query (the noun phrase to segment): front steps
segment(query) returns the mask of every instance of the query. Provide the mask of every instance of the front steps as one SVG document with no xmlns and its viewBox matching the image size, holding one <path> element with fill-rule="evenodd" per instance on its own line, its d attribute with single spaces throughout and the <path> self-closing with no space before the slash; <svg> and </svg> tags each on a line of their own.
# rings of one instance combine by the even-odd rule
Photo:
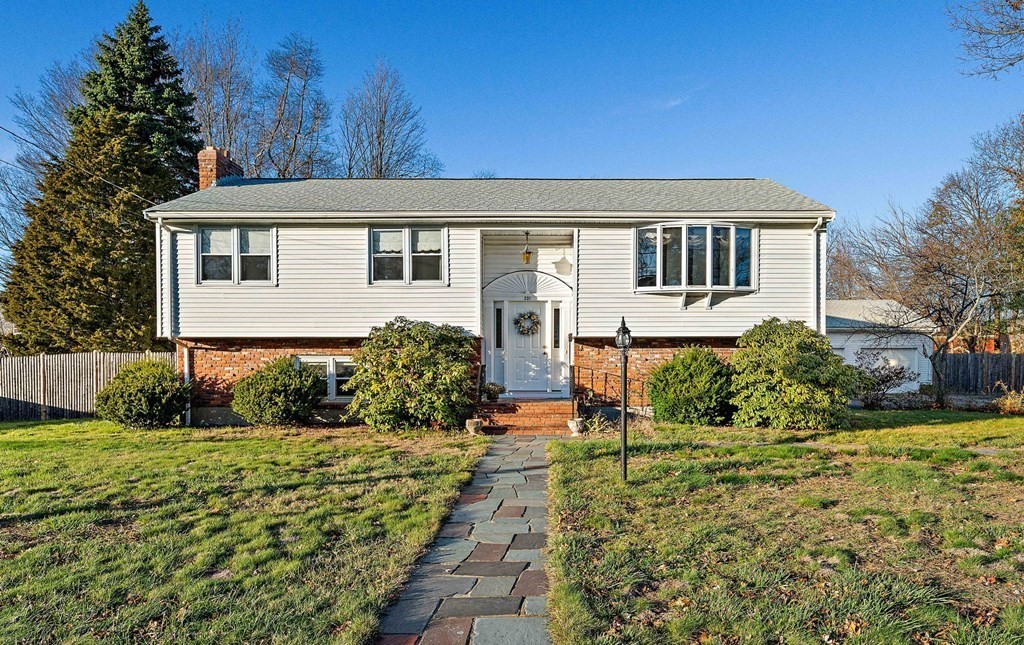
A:
<svg viewBox="0 0 1024 645">
<path fill-rule="evenodd" d="M 573 407 L 571 399 L 538 399 L 504 398 L 496 402 L 481 401 L 477 406 L 477 417 L 483 420 L 482 432 L 486 434 L 537 435 L 569 435 L 568 420 L 572 417 Z"/>
</svg>

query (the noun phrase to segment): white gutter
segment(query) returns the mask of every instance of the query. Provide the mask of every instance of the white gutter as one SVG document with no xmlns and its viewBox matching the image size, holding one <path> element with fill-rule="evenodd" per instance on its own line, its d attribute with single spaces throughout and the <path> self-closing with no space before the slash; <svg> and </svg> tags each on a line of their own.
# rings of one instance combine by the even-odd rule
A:
<svg viewBox="0 0 1024 645">
<path fill-rule="evenodd" d="M 393 223 L 400 221 L 420 222 L 435 220 L 443 222 L 459 221 L 468 223 L 549 222 L 654 222 L 678 220 L 703 219 L 751 222 L 804 223 L 813 219 L 831 220 L 836 214 L 832 211 L 524 211 L 373 211 L 357 212 L 335 211 L 276 211 L 257 212 L 249 211 L 145 211 L 146 219 L 164 218 L 183 221 L 206 220 L 251 221 L 269 220 L 318 223 L 323 222 L 351 223 L 384 221 Z"/>
</svg>

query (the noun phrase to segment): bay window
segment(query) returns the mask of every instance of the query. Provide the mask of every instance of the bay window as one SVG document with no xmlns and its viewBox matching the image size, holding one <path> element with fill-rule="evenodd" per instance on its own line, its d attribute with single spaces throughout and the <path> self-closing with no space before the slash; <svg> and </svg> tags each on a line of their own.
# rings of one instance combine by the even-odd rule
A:
<svg viewBox="0 0 1024 645">
<path fill-rule="evenodd" d="M 752 290 L 754 285 L 754 229 L 728 224 L 667 223 L 636 229 L 636 289 L 641 290 L 697 291 L 730 290 Z"/>
<path fill-rule="evenodd" d="M 370 269 L 369 282 L 374 283 L 396 283 L 400 284 L 440 282 L 444 280 L 444 228 L 375 228 L 370 231 Z"/>
<path fill-rule="evenodd" d="M 198 251 L 197 258 L 197 283 L 233 283 L 274 284 L 275 229 L 264 227 L 243 227 L 211 227 L 198 229 L 196 234 Z"/>
</svg>

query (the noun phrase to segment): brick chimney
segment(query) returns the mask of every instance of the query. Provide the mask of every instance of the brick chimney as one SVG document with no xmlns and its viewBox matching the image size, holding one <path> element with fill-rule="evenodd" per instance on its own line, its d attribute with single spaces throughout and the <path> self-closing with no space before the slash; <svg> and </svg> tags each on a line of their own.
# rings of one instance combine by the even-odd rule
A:
<svg viewBox="0 0 1024 645">
<path fill-rule="evenodd" d="M 199 180 L 199 189 L 203 190 L 216 185 L 220 180 L 231 177 L 243 177 L 243 171 L 240 165 L 233 160 L 227 150 L 211 146 L 209 146 L 198 153 Z"/>
</svg>

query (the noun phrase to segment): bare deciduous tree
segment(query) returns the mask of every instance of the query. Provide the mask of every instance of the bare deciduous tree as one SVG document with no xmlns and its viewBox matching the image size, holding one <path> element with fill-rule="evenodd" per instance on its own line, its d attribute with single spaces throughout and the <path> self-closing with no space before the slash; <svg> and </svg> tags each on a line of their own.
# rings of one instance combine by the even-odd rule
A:
<svg viewBox="0 0 1024 645">
<path fill-rule="evenodd" d="M 176 44 L 176 55 L 183 68 L 187 90 L 195 94 L 194 115 L 200 127 L 205 144 L 226 148 L 243 167 L 246 175 L 256 174 L 253 164 L 253 148 L 256 129 L 254 118 L 255 55 L 239 20 L 230 20 L 220 27 L 212 26 L 206 18 Z"/>
<path fill-rule="evenodd" d="M 357 178 L 382 178 L 437 177 L 443 170 L 443 165 L 437 157 L 425 149 L 425 128 L 420 117 L 420 112 L 406 92 L 398 73 L 383 60 L 378 60 L 372 70 L 366 74 L 360 87 L 349 95 L 341 116 L 341 154 L 345 176 Z"/>
<path fill-rule="evenodd" d="M 70 125 L 67 114 L 71 108 L 80 104 L 82 100 L 80 85 L 81 77 L 89 67 L 90 58 L 83 55 L 68 62 L 57 62 L 42 74 L 38 91 L 34 93 L 19 90 L 9 99 L 15 111 L 13 119 L 28 142 L 17 140 L 18 149 L 13 166 L 0 166 L 0 251 L 7 252 L 20 237 L 26 223 L 24 208 L 26 203 L 37 195 L 37 182 L 41 177 L 46 163 L 62 157 L 70 135 Z"/>
<path fill-rule="evenodd" d="M 848 229 L 833 224 L 828 227 L 827 270 L 828 278 L 826 288 L 826 298 L 831 299 L 851 299 L 863 297 L 868 279 L 858 261 L 851 245 L 850 233 Z"/>
<path fill-rule="evenodd" d="M 287 37 L 266 56 L 265 66 L 268 77 L 257 94 L 258 127 L 253 160 L 254 174 L 305 178 L 331 175 L 334 170 L 336 159 L 330 136 L 330 105 L 321 88 L 324 71 L 324 64 L 319 50 L 313 41 L 293 33 Z"/>
<path fill-rule="evenodd" d="M 963 46 L 968 60 L 977 64 L 969 73 L 994 77 L 1024 61 L 1024 0 L 978 0 L 971 3 L 954 7 L 949 10 L 952 26 L 964 33 Z"/>
<path fill-rule="evenodd" d="M 933 367 L 937 402 L 943 405 L 945 392 L 943 376 L 946 356 L 952 345 L 970 335 L 990 303 L 1021 291 L 1022 279 L 1011 228 L 1006 224 L 1010 211 L 1000 179 L 973 163 L 960 172 L 949 175 L 924 208 L 917 213 L 893 208 L 888 219 L 878 226 L 851 233 L 851 250 L 868 281 L 867 290 L 876 297 L 894 300 L 904 306 L 876 314 L 878 326 L 874 333 L 881 337 L 909 333 L 920 333 L 932 338 L 933 347 L 927 356 Z"/>
</svg>

